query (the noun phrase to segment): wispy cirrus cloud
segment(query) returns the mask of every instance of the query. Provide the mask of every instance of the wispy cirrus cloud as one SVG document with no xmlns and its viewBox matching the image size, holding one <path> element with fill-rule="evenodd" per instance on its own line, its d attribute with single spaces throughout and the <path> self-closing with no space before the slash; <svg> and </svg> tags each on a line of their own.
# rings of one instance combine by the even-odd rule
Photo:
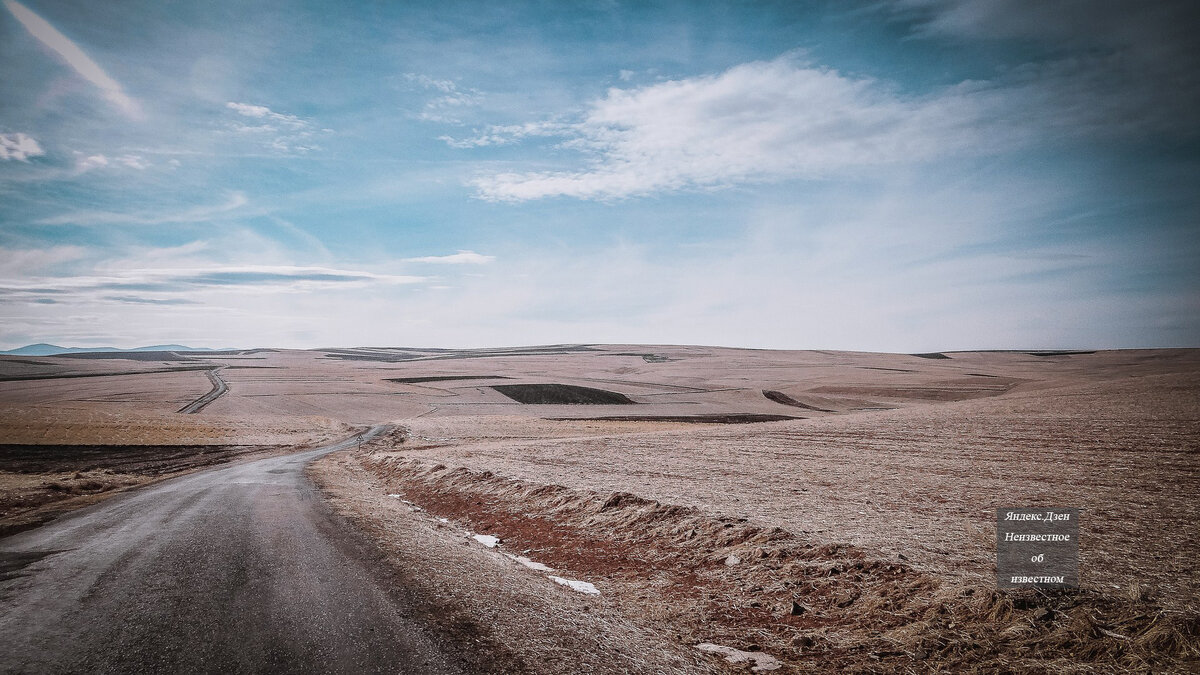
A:
<svg viewBox="0 0 1200 675">
<path fill-rule="evenodd" d="M 46 154 L 37 140 L 23 133 L 0 133 L 0 160 L 13 160 L 27 162 L 29 158 L 41 156 Z"/>
<path fill-rule="evenodd" d="M 75 166 L 76 171 L 81 173 L 97 169 L 116 168 L 123 168 L 139 170 L 145 170 L 151 166 L 142 156 L 134 154 L 125 154 L 111 157 L 103 154 L 86 155 L 77 152 Z"/>
<path fill-rule="evenodd" d="M 423 74 L 407 73 L 403 76 L 408 82 L 427 90 L 435 92 L 434 96 L 426 101 L 422 110 L 416 114 L 417 118 L 424 121 L 457 124 L 462 123 L 458 116 L 462 110 L 479 105 L 483 99 L 482 93 L 474 89 L 462 89 L 454 81 L 433 78 Z"/>
<path fill-rule="evenodd" d="M 85 247 L 74 245 L 57 245 L 43 248 L 18 248 L 0 247 L 0 277 L 18 278 L 45 274 L 47 270 L 85 258 L 88 251 Z"/>
<path fill-rule="evenodd" d="M 570 135 L 578 129 L 577 125 L 560 122 L 545 121 L 541 122 L 532 122 L 516 125 L 490 125 L 472 136 L 461 138 L 445 135 L 438 138 L 451 147 L 463 149 L 492 146 L 510 145 L 532 137 L 552 137 Z"/>
<path fill-rule="evenodd" d="M 0 296 L 7 299 L 34 298 L 43 296 L 89 298 L 95 293 L 121 292 L 126 295 L 103 297 L 127 303 L 133 298 L 160 304 L 164 301 L 178 299 L 172 294 L 186 294 L 206 290 L 222 290 L 311 291 L 325 289 L 362 287 L 379 284 L 386 285 L 418 284 L 429 280 L 421 276 L 380 274 L 366 271 L 331 268 L 278 265 L 228 265 L 201 268 L 157 269 L 133 269 L 69 276 L 0 278 Z M 147 296 L 138 293 L 161 294 Z"/>
<path fill-rule="evenodd" d="M 149 211 L 124 213 L 108 211 L 82 211 L 64 214 L 38 220 L 35 224 L 44 225 L 72 225 L 83 226 L 106 225 L 156 225 L 170 223 L 189 223 L 204 222 L 221 215 L 236 211 L 250 202 L 243 192 L 233 192 L 221 203 L 179 210 Z M 108 166 L 108 161 L 105 157 L 105 162 L 96 166 Z"/>
<path fill-rule="evenodd" d="M 120 84 L 110 76 L 79 47 L 55 28 L 50 23 L 15 0 L 4 0 L 5 7 L 25 28 L 29 33 L 52 51 L 78 74 L 101 90 L 103 97 L 132 119 L 141 119 L 143 115 L 139 103 L 127 95 Z"/>
<path fill-rule="evenodd" d="M 480 254 L 469 250 L 461 250 L 454 254 L 439 256 L 429 256 L 405 258 L 402 262 L 414 263 L 437 264 L 446 264 L 459 265 L 468 264 L 473 265 L 486 264 L 496 260 L 494 256 Z"/>
<path fill-rule="evenodd" d="M 329 129 L 320 129 L 310 120 L 291 114 L 277 112 L 266 106 L 230 101 L 224 106 L 238 115 L 243 120 L 232 122 L 229 126 L 231 131 L 257 144 L 264 145 L 278 152 L 302 154 L 317 149 L 316 138 L 320 133 L 327 133 Z"/>
<path fill-rule="evenodd" d="M 124 304 L 137 305 L 176 306 L 197 305 L 203 304 L 197 301 L 180 298 L 152 298 L 136 296 L 105 296 L 100 299 L 104 301 Z"/>
<path fill-rule="evenodd" d="M 266 123 L 296 129 L 309 128 L 311 124 L 297 116 L 272 111 L 269 107 L 237 102 L 227 102 L 226 107 L 242 116 L 262 120 Z M 270 127 L 274 130 L 279 127 Z"/>
</svg>

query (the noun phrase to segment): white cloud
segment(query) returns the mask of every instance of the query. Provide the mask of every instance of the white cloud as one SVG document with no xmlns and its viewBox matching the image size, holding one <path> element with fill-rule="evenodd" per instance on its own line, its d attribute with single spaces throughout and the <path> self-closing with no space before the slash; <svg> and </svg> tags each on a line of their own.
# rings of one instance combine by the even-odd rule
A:
<svg viewBox="0 0 1200 675">
<path fill-rule="evenodd" d="M 315 138 L 318 133 L 330 133 L 328 129 L 317 129 L 311 121 L 295 115 L 277 112 L 266 106 L 231 101 L 226 103 L 226 108 L 243 117 L 254 121 L 250 123 L 234 122 L 229 125 L 230 130 L 251 139 L 255 143 L 264 144 L 277 152 L 292 153 L 303 153 L 316 149 Z"/>
<path fill-rule="evenodd" d="M 125 167 L 140 170 L 145 170 L 151 165 L 142 157 L 138 155 L 128 154 L 115 157 L 114 162 L 119 165 Z"/>
<path fill-rule="evenodd" d="M 307 128 L 311 126 L 309 122 L 297 116 L 275 112 L 265 106 L 234 102 L 227 102 L 226 107 L 245 117 L 260 119 L 292 128 Z"/>
<path fill-rule="evenodd" d="M 749 62 L 717 75 L 666 82 L 633 89 L 611 89 L 603 99 L 593 102 L 578 123 L 507 129 L 462 144 L 486 145 L 496 138 L 558 133 L 567 138 L 563 146 L 583 151 L 593 157 L 588 167 L 579 171 L 519 172 L 482 176 L 473 182 L 484 199 L 517 202 L 556 195 L 595 199 L 619 198 L 666 190 L 721 186 L 733 183 L 795 177 L 820 177 L 853 169 L 897 162 L 917 162 L 960 151 L 1005 144 L 1003 124 L 983 125 L 992 97 L 985 87 L 968 83 L 921 97 L 902 96 L 885 83 L 873 79 L 848 77 L 838 72 L 801 63 L 789 56 L 767 62 Z"/>
<path fill-rule="evenodd" d="M 109 157 L 103 154 L 85 155 L 81 153 L 76 153 L 76 171 L 81 173 L 96 169 L 113 168 L 127 168 L 139 170 L 145 170 L 151 166 L 141 155 L 127 154 L 113 157 Z"/>
<path fill-rule="evenodd" d="M 416 114 L 417 119 L 433 122 L 457 124 L 461 122 L 456 114 L 463 109 L 479 105 L 483 99 L 482 93 L 474 89 L 460 89 L 456 83 L 450 80 L 440 80 L 421 74 L 405 73 L 405 79 L 425 89 L 440 93 L 426 102 L 422 111 Z"/>
<path fill-rule="evenodd" d="M 411 73 L 405 73 L 404 77 L 409 81 L 417 84 L 426 89 L 432 89 L 446 93 L 454 92 L 457 88 L 455 83 L 450 80 L 439 80 L 423 74 Z"/>
<path fill-rule="evenodd" d="M 77 158 L 76 165 L 76 170 L 82 172 L 88 171 L 109 166 L 108 158 L 102 154 L 86 156 L 81 155 Z"/>
<path fill-rule="evenodd" d="M 15 160 L 25 162 L 31 157 L 41 156 L 45 154 L 38 142 L 33 138 L 23 133 L 0 133 L 0 160 Z"/>
<path fill-rule="evenodd" d="M 226 107 L 235 111 L 242 115 L 249 117 L 262 118 L 271 114 L 271 110 L 267 107 L 235 102 L 227 102 Z"/>
<path fill-rule="evenodd" d="M 993 81 L 967 81 L 918 94 L 906 93 L 897 84 L 812 65 L 791 54 L 770 61 L 746 63 L 717 74 L 626 88 L 613 88 L 571 120 L 488 127 L 470 138 L 441 137 L 451 146 L 464 149 L 511 144 L 538 136 L 558 136 L 558 148 L 579 150 L 586 158 L 582 166 L 555 170 L 488 172 L 471 181 L 481 198 L 493 201 L 521 201 L 556 196 L 603 200 L 689 189 L 718 188 L 740 183 L 841 176 L 887 165 L 918 163 L 950 156 L 1001 154 L 1036 143 L 1054 144 L 1112 139 L 1194 139 L 1200 132 L 1193 121 L 1200 94 L 1193 75 L 1198 64 L 1193 52 L 1180 45 L 1192 36 L 1179 37 L 1178 8 L 1161 12 L 1112 9 L 1092 18 L 1098 33 L 1075 30 L 1080 16 L 1091 16 L 1088 2 L 1034 13 L 1019 20 L 983 0 L 909 0 L 942 8 L 921 30 L 971 37 L 988 30 L 996 36 L 1058 38 L 1068 50 L 1067 56 L 1007 69 Z M 1067 44 L 1068 28 L 1087 37 Z"/>
<path fill-rule="evenodd" d="M 545 121 L 543 122 L 533 122 L 516 125 L 491 125 L 475 136 L 461 139 L 448 136 L 440 136 L 439 140 L 443 141 L 452 147 L 462 149 L 513 144 L 530 137 L 550 137 L 567 135 L 573 132 L 576 127 L 566 123 Z"/>
<path fill-rule="evenodd" d="M 14 0 L 4 0 L 4 5 L 31 35 L 48 47 L 81 76 L 100 89 L 106 99 L 131 118 L 139 119 L 143 116 L 137 102 L 124 93 L 123 88 L 102 69 L 75 44 L 38 15 Z"/>
<path fill-rule="evenodd" d="M 475 265 L 491 263 L 495 260 L 495 256 L 484 255 L 468 250 L 461 250 L 454 254 L 441 256 L 434 256 L 416 257 L 403 259 L 403 262 L 418 263 L 441 264 L 471 264 Z"/>
<path fill-rule="evenodd" d="M 79 246 L 61 245 L 40 249 L 27 249 L 0 247 L 0 276 L 6 276 L 16 278 L 42 273 L 47 269 L 84 258 L 88 250 Z"/>
</svg>

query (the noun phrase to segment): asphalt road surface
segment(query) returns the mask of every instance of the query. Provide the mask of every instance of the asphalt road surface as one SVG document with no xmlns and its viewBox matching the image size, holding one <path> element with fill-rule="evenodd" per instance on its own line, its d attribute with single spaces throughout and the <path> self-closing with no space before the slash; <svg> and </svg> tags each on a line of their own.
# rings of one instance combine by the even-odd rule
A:
<svg viewBox="0 0 1200 675">
<path fill-rule="evenodd" d="M 464 670 L 454 655 L 458 648 L 436 634 L 380 577 L 366 541 L 332 513 L 302 471 L 313 458 L 354 444 L 352 439 L 322 449 L 208 470 L 121 495 L 38 528 L 0 540 L 0 672 L 212 672 L 452 673 Z"/>
</svg>

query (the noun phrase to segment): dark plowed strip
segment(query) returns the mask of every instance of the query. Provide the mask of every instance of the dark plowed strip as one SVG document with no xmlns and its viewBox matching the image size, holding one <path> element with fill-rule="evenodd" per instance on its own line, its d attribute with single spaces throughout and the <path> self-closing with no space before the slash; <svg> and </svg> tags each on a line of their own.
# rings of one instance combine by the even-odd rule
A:
<svg viewBox="0 0 1200 675">
<path fill-rule="evenodd" d="M 513 385 L 496 385 L 492 388 L 511 399 L 523 404 L 579 404 L 602 405 L 625 405 L 635 403 L 623 394 L 610 391 L 572 385 L 556 384 L 515 384 Z"/>
<path fill-rule="evenodd" d="M 834 412 L 834 411 L 820 408 L 806 404 L 796 400 L 782 392 L 771 390 L 763 390 L 763 395 L 767 398 L 773 401 L 781 404 L 799 408 L 822 412 Z"/>
<path fill-rule="evenodd" d="M 200 466 L 205 466 L 229 461 L 241 455 L 267 448 L 263 446 L 188 445 L 184 446 L 139 445 L 11 445 L 0 445 L 0 470 L 21 473 L 42 473 L 104 469 L 125 473 L 139 473 L 149 475 L 160 475 Z"/>
<path fill-rule="evenodd" d="M 719 424 L 739 424 L 770 422 L 805 419 L 797 416 L 751 413 L 734 413 L 732 414 L 686 415 L 677 416 L 655 415 L 640 416 L 636 415 L 618 416 L 605 416 L 581 418 L 547 418 L 553 421 L 616 421 L 669 422 Z"/>
<path fill-rule="evenodd" d="M 31 381 L 44 380 L 101 377 L 118 377 L 142 375 L 161 373 L 194 371 L 199 370 L 209 370 L 212 366 L 202 365 L 184 366 L 141 371 L 113 372 L 56 373 L 4 376 L 0 376 L 0 381 Z"/>
<path fill-rule="evenodd" d="M 385 378 L 385 381 L 412 384 L 430 382 L 470 380 L 495 379 L 512 379 L 508 377 L 496 375 L 450 375 L 446 376 L 407 377 L 397 378 Z"/>
<path fill-rule="evenodd" d="M 86 352 L 57 354 L 56 357 L 76 359 L 113 359 L 143 361 L 190 361 L 189 357 L 168 351 L 143 351 L 139 352 Z"/>
</svg>

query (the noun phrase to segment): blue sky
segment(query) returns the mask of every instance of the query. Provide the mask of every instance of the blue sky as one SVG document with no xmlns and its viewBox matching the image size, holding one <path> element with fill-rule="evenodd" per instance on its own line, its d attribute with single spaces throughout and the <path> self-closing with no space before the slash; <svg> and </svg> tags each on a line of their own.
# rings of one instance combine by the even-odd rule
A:
<svg viewBox="0 0 1200 675">
<path fill-rule="evenodd" d="M 1199 56 L 1188 31 L 1198 17 L 1188 4 L 1002 0 L 905 0 L 870 2 L 179 3 L 3 1 L 0 26 L 0 348 L 42 341 L 85 346 L 180 342 L 197 346 L 487 346 L 573 342 L 627 342 L 892 351 L 987 348 L 1200 346 Z"/>
</svg>

